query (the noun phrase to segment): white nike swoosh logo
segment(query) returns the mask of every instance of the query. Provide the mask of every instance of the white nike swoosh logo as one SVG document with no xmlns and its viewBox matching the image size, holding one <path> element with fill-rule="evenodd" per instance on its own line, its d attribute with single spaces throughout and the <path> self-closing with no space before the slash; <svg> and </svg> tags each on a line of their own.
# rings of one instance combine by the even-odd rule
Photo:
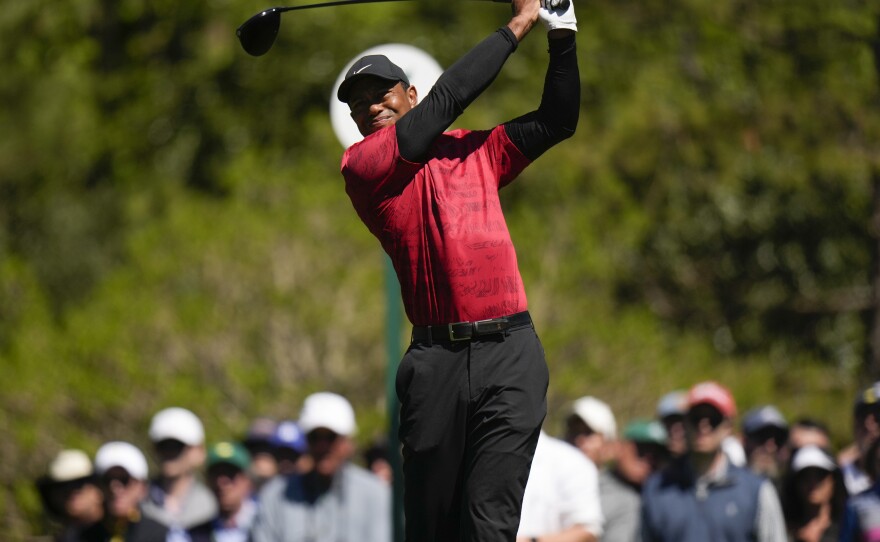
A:
<svg viewBox="0 0 880 542">
<path fill-rule="evenodd" d="M 352 75 L 355 75 L 359 73 L 365 69 L 371 66 L 371 64 L 364 66 L 358 70 L 353 73 Z"/>
</svg>

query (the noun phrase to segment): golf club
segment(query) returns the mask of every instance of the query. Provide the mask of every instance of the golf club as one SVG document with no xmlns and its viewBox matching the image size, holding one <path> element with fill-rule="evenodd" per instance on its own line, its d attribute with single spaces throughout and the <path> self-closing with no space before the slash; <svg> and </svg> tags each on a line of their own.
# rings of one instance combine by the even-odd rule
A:
<svg viewBox="0 0 880 542">
<path fill-rule="evenodd" d="M 385 2 L 406 1 L 409 0 L 336 0 L 327 2 L 297 6 L 276 7 L 265 10 L 251 17 L 237 29 L 236 33 L 244 50 L 252 56 L 262 56 L 273 46 L 280 26 L 282 12 L 327 7 Z M 569 0 L 550 0 L 552 7 L 566 9 Z M 510 0 L 484 0 L 499 3 L 510 3 Z"/>
</svg>

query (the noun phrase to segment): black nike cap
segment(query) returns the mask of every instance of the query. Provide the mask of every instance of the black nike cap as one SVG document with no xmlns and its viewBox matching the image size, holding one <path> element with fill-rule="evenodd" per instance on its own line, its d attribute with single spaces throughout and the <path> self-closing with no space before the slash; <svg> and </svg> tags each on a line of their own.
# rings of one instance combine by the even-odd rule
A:
<svg viewBox="0 0 880 542">
<path fill-rule="evenodd" d="M 347 104 L 349 99 L 351 88 L 357 81 L 365 77 L 372 76 L 393 81 L 400 81 L 409 86 L 409 81 L 403 70 L 383 55 L 367 55 L 356 61 L 347 72 L 343 81 L 340 85 L 337 92 L 337 98 L 342 102 Z"/>
</svg>

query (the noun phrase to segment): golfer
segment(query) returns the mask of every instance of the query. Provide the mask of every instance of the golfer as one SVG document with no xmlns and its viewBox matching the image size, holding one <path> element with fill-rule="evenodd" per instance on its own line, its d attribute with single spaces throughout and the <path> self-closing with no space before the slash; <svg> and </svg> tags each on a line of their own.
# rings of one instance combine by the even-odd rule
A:
<svg viewBox="0 0 880 542">
<path fill-rule="evenodd" d="M 543 350 L 532 324 L 514 250 L 497 193 L 546 150 L 574 133 L 578 118 L 580 90 L 575 41 L 576 22 L 572 5 L 550 10 L 536 0 L 513 0 L 511 21 L 477 45 L 447 70 L 420 104 L 402 69 L 380 54 L 356 60 L 338 90 L 338 99 L 350 106 L 352 118 L 365 138 L 345 151 L 341 167 L 348 194 L 360 218 L 381 243 L 393 262 L 401 287 L 404 306 L 413 326 L 412 341 L 399 367 L 395 386 L 401 403 L 400 439 L 403 446 L 406 530 L 407 541 L 513 541 L 516 535 L 525 485 L 545 412 L 548 373 Z M 445 130 L 490 83 L 539 19 L 549 30 L 549 64 L 539 109 L 486 131 Z"/>
</svg>

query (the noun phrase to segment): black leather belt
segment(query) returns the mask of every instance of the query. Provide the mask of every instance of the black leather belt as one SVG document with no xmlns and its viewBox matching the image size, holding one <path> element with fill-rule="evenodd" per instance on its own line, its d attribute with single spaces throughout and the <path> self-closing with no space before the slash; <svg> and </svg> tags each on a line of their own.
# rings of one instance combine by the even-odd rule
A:
<svg viewBox="0 0 880 542">
<path fill-rule="evenodd" d="M 412 341 L 424 343 L 445 342 L 454 342 L 471 340 L 479 337 L 502 334 L 514 329 L 532 326 L 532 320 L 527 310 L 508 316 L 471 322 L 461 322 L 442 325 L 414 326 L 412 333 Z"/>
</svg>

